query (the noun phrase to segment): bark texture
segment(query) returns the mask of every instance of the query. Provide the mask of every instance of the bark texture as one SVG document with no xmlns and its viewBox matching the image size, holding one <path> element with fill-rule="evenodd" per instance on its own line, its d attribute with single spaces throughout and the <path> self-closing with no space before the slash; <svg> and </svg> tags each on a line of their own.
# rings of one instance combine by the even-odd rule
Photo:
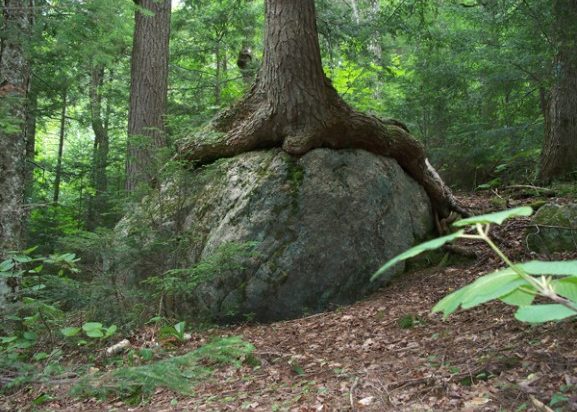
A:
<svg viewBox="0 0 577 412">
<path fill-rule="evenodd" d="M 194 162 L 204 163 L 260 148 L 281 146 L 288 154 L 302 155 L 315 148 L 324 147 L 336 149 L 361 148 L 377 154 L 395 158 L 403 168 L 425 188 L 437 212 L 442 216 L 448 216 L 452 209 L 461 211 L 448 188 L 428 162 L 422 145 L 412 137 L 404 125 L 395 121 L 384 121 L 352 110 L 340 97 L 323 71 L 317 33 L 314 0 L 266 0 L 266 26 L 263 64 L 255 84 L 245 98 L 230 110 L 224 113 L 214 121 L 211 127 L 219 133 L 211 139 L 193 138 L 180 147 L 182 157 Z"/>
<path fill-rule="evenodd" d="M 131 87 L 129 111 L 128 139 L 126 171 L 126 190 L 131 192 L 140 184 L 151 184 L 154 179 L 154 153 L 156 149 L 166 145 L 165 136 L 164 118 L 167 101 L 169 44 L 171 5 L 171 0 L 134 0 L 139 7 L 135 14 L 135 27 L 132 56 L 131 79 Z M 146 14 L 142 10 L 149 10 Z"/>
<path fill-rule="evenodd" d="M 89 94 L 90 96 L 91 124 L 94 134 L 92 183 L 96 192 L 90 201 L 88 213 L 87 226 L 89 230 L 93 229 L 102 224 L 101 214 L 106 210 L 107 204 L 106 194 L 108 185 L 107 174 L 107 169 L 109 150 L 109 139 L 106 109 L 103 110 L 103 102 L 102 89 L 104 82 L 104 66 L 95 66 L 91 72 L 91 78 Z"/>
<path fill-rule="evenodd" d="M 57 159 L 57 163 L 55 175 L 53 198 L 53 201 L 56 205 L 59 201 L 61 180 L 62 180 L 62 168 L 63 154 L 66 130 L 66 122 L 67 100 L 67 91 L 65 88 L 62 93 L 62 101 L 60 121 L 59 140 Z"/>
<path fill-rule="evenodd" d="M 22 248 L 22 229 L 24 214 L 24 199 L 26 175 L 26 112 L 30 73 L 29 62 L 24 49 L 23 42 L 24 37 L 29 31 L 32 21 L 32 0 L 1 0 L 2 26 L 0 30 L 0 106 L 3 119 L 0 129 L 0 261 L 7 251 Z"/>
<path fill-rule="evenodd" d="M 557 51 L 554 62 L 555 82 L 550 92 L 546 103 L 545 122 L 545 136 L 541 159 L 540 177 L 542 181 L 549 182 L 555 179 L 569 178 L 572 173 L 574 179 L 577 171 L 577 23 L 577 2 L 573 0 L 555 0 L 553 4 L 556 26 L 556 33 Z"/>
</svg>

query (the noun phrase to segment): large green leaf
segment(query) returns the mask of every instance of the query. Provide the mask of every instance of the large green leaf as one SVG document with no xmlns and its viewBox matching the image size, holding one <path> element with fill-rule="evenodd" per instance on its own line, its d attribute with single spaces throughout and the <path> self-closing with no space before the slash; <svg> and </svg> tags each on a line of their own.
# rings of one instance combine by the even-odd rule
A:
<svg viewBox="0 0 577 412">
<path fill-rule="evenodd" d="M 521 217 L 530 216 L 533 211 L 531 207 L 525 206 L 526 207 L 521 207 L 498 212 L 477 216 L 475 216 L 457 221 L 458 222 L 453 223 L 453 226 L 458 227 L 471 226 L 477 224 L 487 224 L 492 223 L 497 224 L 501 224 L 507 219 L 514 217 Z"/>
<path fill-rule="evenodd" d="M 519 308 L 515 314 L 515 318 L 523 322 L 534 323 L 540 323 L 557 320 L 560 320 L 568 317 L 577 315 L 577 312 L 574 311 L 560 304 L 543 304 L 541 305 L 524 306 Z"/>
<path fill-rule="evenodd" d="M 93 330 L 101 330 L 103 327 L 102 323 L 96 322 L 87 322 L 83 324 L 82 329 L 87 332 Z"/>
<path fill-rule="evenodd" d="M 465 309 L 471 308 L 492 300 L 500 298 L 510 293 L 519 287 L 528 284 L 520 275 L 507 268 L 481 277 L 468 286 L 467 291 L 462 297 L 461 306 Z"/>
<path fill-rule="evenodd" d="M 0 263 L 0 272 L 6 272 L 10 270 L 14 267 L 14 262 L 12 259 L 8 259 L 1 262 Z"/>
<path fill-rule="evenodd" d="M 552 286 L 554 290 L 557 294 L 570 300 L 577 303 L 577 277 L 568 277 L 552 281 Z"/>
<path fill-rule="evenodd" d="M 577 260 L 570 261 L 531 261 L 515 265 L 516 266 L 528 274 L 533 275 L 550 275 L 573 276 L 577 276 Z"/>
<path fill-rule="evenodd" d="M 514 306 L 525 306 L 530 305 L 534 301 L 535 297 L 535 293 L 530 293 L 535 291 L 534 287 L 528 286 L 517 288 L 517 289 L 506 295 L 499 298 L 502 302 Z"/>
<path fill-rule="evenodd" d="M 521 286 L 528 285 L 524 279 L 510 268 L 507 268 L 481 277 L 472 283 L 444 298 L 434 306 L 433 312 L 438 312 L 442 311 L 445 317 L 449 316 L 461 306 L 465 309 L 474 307 L 486 302 L 500 298 L 510 294 Z"/>
<path fill-rule="evenodd" d="M 396 264 L 400 262 L 418 255 L 427 250 L 435 250 L 452 241 L 460 237 L 465 232 L 462 230 L 457 231 L 457 232 L 425 242 L 413 247 L 402 253 L 390 260 L 376 272 L 371 276 L 371 281 L 376 279 L 386 271 Z"/>
<path fill-rule="evenodd" d="M 60 330 L 61 334 L 66 337 L 72 337 L 77 335 L 81 330 L 81 328 L 77 327 L 66 327 L 61 329 Z"/>
<path fill-rule="evenodd" d="M 433 307 L 432 312 L 434 313 L 439 312 L 443 312 L 444 319 L 446 318 L 457 310 L 460 305 L 462 301 L 462 296 L 467 292 L 468 286 L 466 286 L 446 296 Z"/>
</svg>

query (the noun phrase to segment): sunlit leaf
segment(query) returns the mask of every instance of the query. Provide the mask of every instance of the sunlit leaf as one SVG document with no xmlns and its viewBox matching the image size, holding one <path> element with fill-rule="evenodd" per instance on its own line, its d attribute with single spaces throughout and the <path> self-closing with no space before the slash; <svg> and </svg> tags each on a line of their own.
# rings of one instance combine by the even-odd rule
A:
<svg viewBox="0 0 577 412">
<path fill-rule="evenodd" d="M 60 329 L 61 334 L 65 336 L 65 337 L 69 337 L 76 336 L 81 330 L 81 328 L 77 327 L 68 327 Z"/>
<path fill-rule="evenodd" d="M 418 255 L 427 250 L 435 250 L 452 241 L 460 237 L 465 232 L 461 229 L 460 231 L 422 243 L 409 249 L 390 260 L 376 272 L 372 275 L 371 280 L 375 280 L 377 278 L 393 266 L 398 263 Z"/>
<path fill-rule="evenodd" d="M 543 304 L 541 305 L 524 306 L 519 308 L 515 314 L 515 318 L 522 322 L 533 323 L 541 323 L 551 321 L 564 319 L 568 317 L 577 315 L 577 312 L 574 311 L 560 304 Z"/>
<path fill-rule="evenodd" d="M 557 294 L 570 300 L 577 303 L 577 277 L 568 277 L 566 278 L 560 279 L 552 281 L 551 284 L 554 290 Z"/>
<path fill-rule="evenodd" d="M 503 302 L 510 305 L 515 306 L 525 306 L 530 305 L 534 301 L 535 297 L 535 293 L 529 293 L 534 291 L 534 288 L 528 286 L 524 286 L 515 290 L 508 294 L 499 298 Z"/>
<path fill-rule="evenodd" d="M 472 217 L 463 219 L 453 223 L 453 226 L 458 227 L 471 226 L 477 224 L 489 224 L 487 223 L 501 224 L 507 219 L 514 217 L 521 217 L 530 216 L 533 212 L 532 207 L 524 206 L 526 207 L 521 207 L 498 212 L 477 216 Z"/>
<path fill-rule="evenodd" d="M 533 275 L 550 275 L 573 276 L 577 276 L 577 260 L 570 261 L 531 261 L 515 265 L 516 266 L 528 274 Z"/>
</svg>

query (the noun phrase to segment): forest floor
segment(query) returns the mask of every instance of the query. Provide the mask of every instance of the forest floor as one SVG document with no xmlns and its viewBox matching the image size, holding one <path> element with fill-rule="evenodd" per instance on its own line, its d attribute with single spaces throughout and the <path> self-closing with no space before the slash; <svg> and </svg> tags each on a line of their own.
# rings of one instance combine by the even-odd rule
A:
<svg viewBox="0 0 577 412">
<path fill-rule="evenodd" d="M 230 411 L 526 411 L 577 410 L 577 324 L 573 321 L 532 326 L 514 320 L 512 308 L 500 303 L 491 303 L 472 310 L 458 312 L 444 321 L 439 314 L 431 314 L 431 307 L 447 294 L 500 266 L 498 259 L 483 245 L 470 242 L 464 246 L 473 247 L 480 253 L 478 259 L 459 264 L 451 264 L 415 271 L 398 278 L 390 285 L 365 300 L 347 307 L 298 319 L 268 324 L 251 324 L 218 328 L 194 333 L 191 340 L 178 349 L 179 353 L 192 350 L 216 336 L 239 336 L 253 344 L 259 365 L 223 366 L 216 368 L 212 375 L 194 388 L 194 396 L 185 396 L 160 388 L 140 406 L 129 406 L 118 399 L 99 401 L 92 399 L 77 400 L 66 395 L 69 385 L 56 382 L 33 385 L 0 400 L 0 410 L 34 409 L 30 402 L 41 393 L 51 393 L 54 398 L 36 410 Z M 535 256 L 527 252 L 524 243 L 529 219 L 516 219 L 493 229 L 492 233 L 500 246 L 516 261 L 539 258 L 574 259 L 577 255 Z M 463 198 L 477 214 L 493 210 L 489 197 Z M 131 340 L 133 347 L 143 346 L 152 338 L 148 329 Z M 529 200 L 518 200 L 508 206 L 522 205 Z"/>
</svg>

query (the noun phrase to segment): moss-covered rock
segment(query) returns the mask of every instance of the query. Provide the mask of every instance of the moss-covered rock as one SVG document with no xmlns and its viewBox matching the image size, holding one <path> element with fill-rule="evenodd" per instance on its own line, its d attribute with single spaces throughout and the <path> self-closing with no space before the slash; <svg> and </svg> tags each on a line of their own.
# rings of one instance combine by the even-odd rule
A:
<svg viewBox="0 0 577 412">
<path fill-rule="evenodd" d="M 131 265 L 130 278 L 138 280 L 170 269 L 196 267 L 220 251 L 224 245 L 258 242 L 254 252 L 222 270 L 215 268 L 214 275 L 186 293 L 178 304 L 179 316 L 204 312 L 214 319 L 235 317 L 241 319 L 273 320 L 291 318 L 337 305 L 350 303 L 382 285 L 403 268 L 399 266 L 375 283 L 369 282 L 370 275 L 386 261 L 429 235 L 433 228 L 430 203 L 423 189 L 404 173 L 396 161 L 359 150 L 316 149 L 299 158 L 293 158 L 278 149 L 246 153 L 186 174 L 164 186 L 159 193 L 152 195 L 119 225 L 118 232 L 126 239 L 139 235 L 137 256 L 120 260 Z"/>
<path fill-rule="evenodd" d="M 573 251 L 577 250 L 577 204 L 569 204 L 561 205 L 552 203 L 543 206 L 538 210 L 533 219 L 532 226 L 527 233 L 527 243 L 530 250 L 542 253 Z"/>
</svg>

